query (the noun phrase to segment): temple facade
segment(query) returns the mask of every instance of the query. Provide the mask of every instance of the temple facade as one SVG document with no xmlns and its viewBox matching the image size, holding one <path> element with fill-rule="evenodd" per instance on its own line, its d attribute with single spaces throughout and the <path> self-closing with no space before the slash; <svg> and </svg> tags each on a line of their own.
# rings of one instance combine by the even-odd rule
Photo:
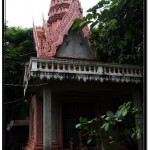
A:
<svg viewBox="0 0 150 150">
<path fill-rule="evenodd" d="M 141 108 L 143 98 L 142 94 L 143 86 L 143 68 L 140 66 L 126 65 L 102 63 L 97 59 L 95 50 L 91 47 L 89 42 L 90 34 L 89 29 L 87 26 L 80 31 L 72 30 L 72 26 L 76 18 L 82 18 L 82 9 L 79 0 L 51 0 L 51 4 L 49 9 L 48 16 L 49 16 L 47 21 L 43 19 L 43 27 L 38 27 L 33 24 L 33 32 L 37 57 L 32 57 L 26 65 L 25 67 L 24 82 L 24 94 L 28 96 L 29 102 L 29 136 L 27 145 L 24 150 L 42 150 L 79 149 L 83 149 L 84 145 L 88 149 L 92 149 L 93 147 L 88 145 L 83 141 L 81 139 L 79 133 L 75 127 L 75 126 L 79 121 L 80 116 L 86 117 L 90 119 L 100 114 L 103 115 L 109 110 L 116 110 L 118 105 L 122 104 L 124 98 L 128 98 L 132 99 L 135 106 Z M 142 150 L 142 146 L 139 142 L 139 150 Z M 71 140 L 74 141 L 72 146 Z"/>
</svg>

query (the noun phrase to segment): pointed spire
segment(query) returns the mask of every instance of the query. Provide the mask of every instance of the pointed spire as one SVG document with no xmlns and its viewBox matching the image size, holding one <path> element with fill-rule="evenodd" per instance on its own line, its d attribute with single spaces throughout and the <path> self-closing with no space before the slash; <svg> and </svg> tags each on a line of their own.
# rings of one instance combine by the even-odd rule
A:
<svg viewBox="0 0 150 150">
<path fill-rule="evenodd" d="M 69 8 L 70 5 L 73 0 L 52 0 L 51 3 L 49 10 L 48 17 L 49 15 L 48 23 L 57 22 L 57 20 L 61 20 L 66 13 L 68 12 Z"/>
</svg>

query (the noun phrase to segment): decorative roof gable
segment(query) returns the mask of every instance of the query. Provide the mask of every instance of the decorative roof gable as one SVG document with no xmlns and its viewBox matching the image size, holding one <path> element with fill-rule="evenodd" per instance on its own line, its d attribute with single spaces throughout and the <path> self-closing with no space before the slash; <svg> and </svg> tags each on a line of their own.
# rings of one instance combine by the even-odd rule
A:
<svg viewBox="0 0 150 150">
<path fill-rule="evenodd" d="M 52 0 L 48 14 L 49 17 L 47 21 L 44 20 L 44 16 L 43 19 L 43 26 L 41 27 L 36 27 L 33 23 L 33 31 L 36 49 L 37 53 L 37 57 L 49 58 L 53 57 L 56 53 L 57 47 L 62 44 L 64 36 L 67 35 L 69 30 L 73 24 L 75 19 L 78 18 L 82 18 L 82 9 L 79 1 L 77 0 Z M 86 26 L 83 30 L 84 37 L 89 38 L 89 28 Z"/>
</svg>

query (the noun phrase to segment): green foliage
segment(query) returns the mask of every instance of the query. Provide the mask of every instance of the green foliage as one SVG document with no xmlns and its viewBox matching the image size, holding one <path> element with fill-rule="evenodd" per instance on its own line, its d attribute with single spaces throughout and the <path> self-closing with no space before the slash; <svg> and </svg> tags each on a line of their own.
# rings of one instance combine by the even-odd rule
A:
<svg viewBox="0 0 150 150">
<path fill-rule="evenodd" d="M 33 42 L 33 36 L 32 29 L 24 29 L 20 27 L 9 27 L 6 25 L 4 32 L 4 59 L 4 99 L 5 97 L 4 103 L 6 103 L 11 102 L 24 97 L 23 92 L 23 86 L 13 86 L 7 85 L 5 84 L 10 84 L 14 85 L 18 84 L 22 85 L 23 83 L 24 68 L 25 62 L 29 61 L 30 56 L 34 56 L 36 54 L 28 55 L 22 55 L 35 52 Z M 6 122 L 8 122 L 12 119 L 25 119 L 27 114 L 27 104 L 23 101 L 17 101 L 19 102 L 11 103 L 4 105 L 5 116 Z"/>
<path fill-rule="evenodd" d="M 109 62 L 125 64 L 142 64 L 143 62 L 143 0 L 111 0 L 111 2 L 108 1 L 110 0 L 100 0 L 96 5 L 89 9 L 87 15 L 81 19 L 77 19 L 74 24 L 73 28 L 76 28 L 82 24 L 80 28 L 81 28 L 85 27 L 83 26 L 88 24 L 90 25 L 91 33 L 91 45 L 97 50 L 97 54 L 102 62 Z"/>
<path fill-rule="evenodd" d="M 84 133 L 84 135 L 88 136 L 87 144 L 91 143 L 94 140 L 98 149 L 103 143 L 104 149 L 108 150 L 117 149 L 120 145 L 122 141 L 125 141 L 125 139 L 131 140 L 131 142 L 135 140 L 138 140 L 142 138 L 142 130 L 139 128 L 135 128 L 135 116 L 140 113 L 140 110 L 132 106 L 132 102 L 130 101 L 129 101 L 118 107 L 118 110 L 114 113 L 111 111 L 109 111 L 105 114 L 107 115 L 100 116 L 91 120 L 88 121 L 87 118 L 81 117 L 80 117 L 79 121 L 81 122 L 75 126 Z"/>
</svg>

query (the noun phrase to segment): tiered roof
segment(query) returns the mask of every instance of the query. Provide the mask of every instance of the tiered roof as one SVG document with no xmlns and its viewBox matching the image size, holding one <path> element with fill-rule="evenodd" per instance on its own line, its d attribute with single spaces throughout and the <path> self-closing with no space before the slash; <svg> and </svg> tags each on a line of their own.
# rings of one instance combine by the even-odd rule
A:
<svg viewBox="0 0 150 150">
<path fill-rule="evenodd" d="M 62 44 L 64 36 L 67 35 L 69 30 L 73 24 L 75 19 L 78 18 L 82 18 L 82 10 L 80 2 L 77 0 L 52 0 L 51 3 L 48 14 L 48 20 L 46 21 L 43 16 L 43 26 L 41 27 L 36 27 L 33 23 L 33 31 L 36 49 L 38 58 L 50 58 L 54 56 L 55 56 L 56 52 L 58 46 Z M 89 38 L 89 30 L 87 26 L 83 29 L 84 38 L 85 37 Z"/>
</svg>

